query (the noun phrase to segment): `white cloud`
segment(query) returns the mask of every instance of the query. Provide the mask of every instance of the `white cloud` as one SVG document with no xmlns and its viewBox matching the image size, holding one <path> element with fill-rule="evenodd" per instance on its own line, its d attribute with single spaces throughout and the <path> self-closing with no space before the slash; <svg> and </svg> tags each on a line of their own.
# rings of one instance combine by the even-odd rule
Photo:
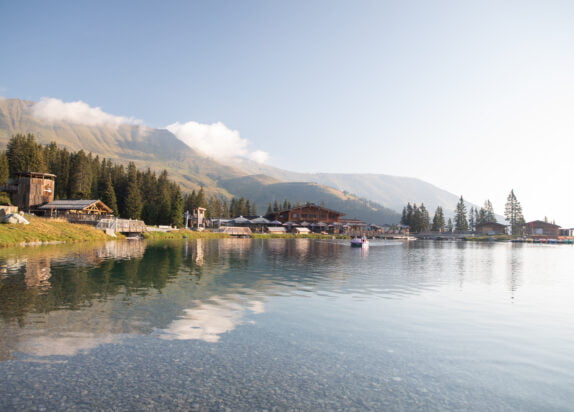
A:
<svg viewBox="0 0 574 412">
<path fill-rule="evenodd" d="M 178 138 L 189 146 L 197 150 L 210 157 L 217 159 L 231 159 L 239 157 L 245 157 L 260 163 L 265 163 L 269 157 L 268 153 L 258 150 L 250 153 L 247 148 L 249 141 L 242 138 L 237 130 L 232 130 L 220 122 L 209 124 L 203 124 L 192 121 L 185 123 L 181 123 L 177 122 L 166 127 L 171 132 Z"/>
<path fill-rule="evenodd" d="M 82 101 L 78 101 L 66 103 L 61 100 L 53 98 L 43 98 L 32 106 L 32 113 L 36 118 L 48 121 L 60 121 L 91 126 L 100 126 L 104 125 L 117 127 L 121 124 L 138 125 L 142 124 L 141 120 L 130 117 L 115 116 L 104 112 L 98 107 L 92 107 Z"/>
<path fill-rule="evenodd" d="M 266 152 L 260 150 L 256 150 L 258 151 L 251 152 L 248 157 L 252 160 L 258 163 L 267 163 L 269 159 L 269 154 Z"/>
<path fill-rule="evenodd" d="M 172 321 L 170 325 L 165 329 L 161 330 L 160 338 L 167 340 L 200 340 L 213 343 L 219 341 L 221 335 L 233 330 L 239 325 L 244 323 L 244 316 L 248 313 L 261 314 L 265 312 L 264 302 L 258 301 L 245 301 L 241 299 L 235 299 L 229 300 L 231 296 L 223 297 L 214 296 L 207 304 L 199 301 L 194 301 L 196 306 L 192 309 L 186 309 L 183 316 L 176 320 Z"/>
</svg>

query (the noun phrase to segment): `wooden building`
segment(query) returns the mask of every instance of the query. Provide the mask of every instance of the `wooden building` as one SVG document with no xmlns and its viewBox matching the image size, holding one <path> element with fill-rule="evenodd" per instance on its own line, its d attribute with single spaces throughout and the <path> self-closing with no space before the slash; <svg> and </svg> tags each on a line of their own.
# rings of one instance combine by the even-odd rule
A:
<svg viewBox="0 0 574 412">
<path fill-rule="evenodd" d="M 486 223 L 482 223 L 475 226 L 475 233 L 483 235 L 501 235 L 506 234 L 506 230 L 507 226 L 496 222 L 490 222 Z"/>
<path fill-rule="evenodd" d="M 534 220 L 536 221 L 529 222 L 525 224 L 525 231 L 527 235 L 536 236 L 559 236 L 560 226 L 550 223 L 538 220 Z"/>
<path fill-rule="evenodd" d="M 277 220 L 283 223 L 288 222 L 292 222 L 298 224 L 305 222 L 310 224 L 314 223 L 317 224 L 321 222 L 327 224 L 333 224 L 338 222 L 340 217 L 345 215 L 344 214 L 312 203 L 308 203 L 301 206 L 297 206 L 290 209 L 270 213 L 266 218 L 272 220 Z"/>
<path fill-rule="evenodd" d="M 54 197 L 55 180 L 56 176 L 52 174 L 33 172 L 21 172 L 16 174 L 16 178 L 3 188 L 11 194 L 11 199 L 13 204 L 23 211 L 28 212 L 34 211 L 43 204 L 53 201 Z"/>
<path fill-rule="evenodd" d="M 105 217 L 111 216 L 113 213 L 112 209 L 107 206 L 100 200 L 56 200 L 38 207 L 38 211 L 43 212 L 45 216 L 56 217 L 64 217 L 70 221 L 77 222 L 86 222 L 97 221 Z"/>
</svg>

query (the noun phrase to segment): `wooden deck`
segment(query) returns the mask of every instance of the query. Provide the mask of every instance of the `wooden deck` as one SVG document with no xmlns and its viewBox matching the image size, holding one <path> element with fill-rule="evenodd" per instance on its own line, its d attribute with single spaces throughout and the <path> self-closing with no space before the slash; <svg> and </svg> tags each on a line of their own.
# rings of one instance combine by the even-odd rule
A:
<svg viewBox="0 0 574 412">
<path fill-rule="evenodd" d="M 115 218 L 105 218 L 98 221 L 96 228 L 106 231 L 109 231 L 117 233 L 127 233 L 134 234 L 146 232 L 147 230 L 146 226 L 144 222 L 140 220 L 136 220 Z"/>
</svg>

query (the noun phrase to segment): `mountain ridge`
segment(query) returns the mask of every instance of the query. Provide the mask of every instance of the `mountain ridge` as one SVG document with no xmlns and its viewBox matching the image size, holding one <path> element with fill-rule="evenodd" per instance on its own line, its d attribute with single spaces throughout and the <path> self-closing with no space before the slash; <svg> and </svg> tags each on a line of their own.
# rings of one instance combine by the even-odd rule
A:
<svg viewBox="0 0 574 412">
<path fill-rule="evenodd" d="M 254 200 L 260 211 L 275 200 L 324 202 L 330 208 L 343 208 L 348 217 L 354 217 L 376 223 L 397 223 L 402 209 L 407 202 L 425 203 L 431 214 L 436 206 L 442 206 L 447 214 L 455 207 L 458 197 L 420 179 L 376 174 L 346 174 L 318 173 L 312 174 L 289 171 L 258 163 L 246 159 L 225 163 L 206 157 L 187 145 L 166 129 L 155 129 L 141 125 L 120 124 L 112 125 L 88 125 L 62 121 L 47 121 L 36 118 L 32 113 L 34 102 L 17 99 L 0 99 L 0 145 L 5 147 L 11 136 L 17 133 L 33 133 L 41 144 L 47 144 L 54 141 L 60 146 L 76 151 L 81 149 L 122 163 L 133 161 L 139 168 L 166 169 L 173 180 L 189 191 L 203 187 L 207 193 L 224 197 L 239 196 Z"/>
</svg>

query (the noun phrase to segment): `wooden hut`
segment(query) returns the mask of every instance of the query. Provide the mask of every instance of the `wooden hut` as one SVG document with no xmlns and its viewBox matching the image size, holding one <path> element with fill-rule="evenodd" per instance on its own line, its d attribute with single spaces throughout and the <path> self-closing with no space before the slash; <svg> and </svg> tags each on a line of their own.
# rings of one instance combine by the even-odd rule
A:
<svg viewBox="0 0 574 412">
<path fill-rule="evenodd" d="M 55 200 L 39 207 L 38 206 L 38 211 L 43 212 L 45 216 L 56 217 L 63 217 L 74 222 L 96 222 L 101 219 L 112 215 L 113 211 L 100 200 Z"/>
<path fill-rule="evenodd" d="M 483 235 L 499 235 L 506 234 L 506 225 L 495 222 L 490 222 L 486 223 L 483 223 L 475 225 L 475 229 L 476 233 Z"/>
<path fill-rule="evenodd" d="M 525 225 L 527 235 L 540 236 L 559 236 L 560 226 L 550 223 L 538 220 L 529 222 Z"/>
</svg>

